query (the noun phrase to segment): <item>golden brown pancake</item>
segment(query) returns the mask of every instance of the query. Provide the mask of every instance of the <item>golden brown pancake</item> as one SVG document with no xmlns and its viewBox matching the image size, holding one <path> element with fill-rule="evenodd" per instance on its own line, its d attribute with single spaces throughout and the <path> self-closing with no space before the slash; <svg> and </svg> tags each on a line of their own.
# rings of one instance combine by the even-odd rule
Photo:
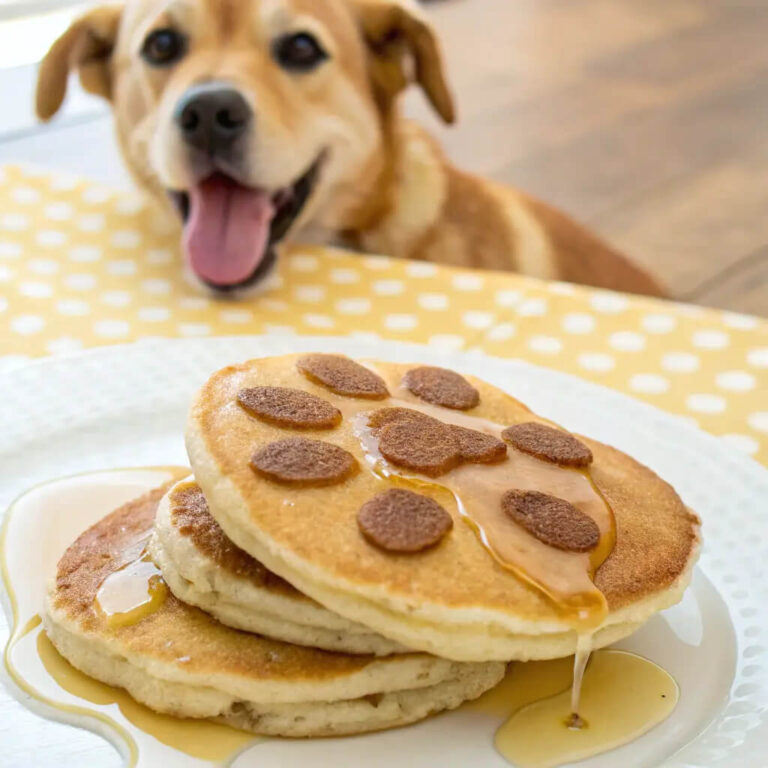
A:
<svg viewBox="0 0 768 768">
<path fill-rule="evenodd" d="M 380 655 L 407 651 L 404 647 L 326 609 L 300 592 L 231 542 L 211 515 L 202 492 L 192 479 L 175 484 L 160 501 L 150 548 L 152 558 L 161 570 L 166 582 L 178 599 L 205 610 L 226 625 L 285 641 L 328 650 Z"/>
<path fill-rule="evenodd" d="M 192 407 L 187 430 L 187 448 L 194 472 L 216 519 L 230 539 L 270 569 L 331 610 L 410 647 L 461 660 L 548 658 L 574 653 L 578 631 L 592 633 L 595 647 L 628 635 L 655 612 L 677 601 L 689 579 L 698 548 L 698 518 L 688 511 L 672 487 L 642 465 L 614 448 L 576 435 L 582 450 L 571 459 L 582 466 L 568 466 L 568 441 L 546 460 L 547 440 L 521 450 L 508 440 L 505 459 L 484 464 L 473 463 L 452 447 L 421 472 L 413 469 L 413 460 L 430 463 L 423 455 L 451 424 L 500 438 L 505 427 L 523 424 L 549 424 L 506 393 L 474 377 L 463 377 L 478 394 L 476 406 L 469 391 L 445 378 L 412 374 L 421 366 L 373 362 L 365 365 L 385 383 L 390 396 L 355 395 L 348 385 L 308 375 L 301 354 L 251 361 L 219 370 L 204 385 Z M 454 524 L 439 543 L 414 554 L 387 551 L 363 536 L 356 520 L 362 506 L 392 487 L 406 487 L 438 502 L 451 516 Z M 563 499 L 600 523 L 599 547 L 587 554 L 565 553 L 530 536 L 496 509 L 505 489 L 531 489 Z M 338 426 L 317 430 L 275 424 L 238 406 L 238 393 L 256 387 L 279 387 L 305 391 L 340 409 L 344 417 Z M 492 554 L 460 513 L 456 499 L 482 513 L 503 534 L 534 553 L 535 577 Z M 412 430 L 403 419 L 393 426 L 377 416 L 378 433 L 369 427 L 372 412 L 392 407 L 409 409 L 440 423 Z M 314 469 L 304 458 L 319 455 L 316 442 L 339 449 L 355 460 L 352 474 L 331 454 Z M 581 588 L 542 583 L 566 570 Z M 294 462 L 275 471 L 276 460 Z"/>
<path fill-rule="evenodd" d="M 123 506 L 82 534 L 62 556 L 47 599 L 45 627 L 56 648 L 77 668 L 105 682 L 126 688 L 136 699 L 158 711 L 186 717 L 214 717 L 254 732 L 297 736 L 354 733 L 404 724 L 477 696 L 500 680 L 504 672 L 502 664 L 463 664 L 415 653 L 381 659 L 326 652 L 276 641 L 223 626 L 202 611 L 180 602 L 152 576 L 155 599 L 129 621 L 124 614 L 104 612 L 105 593 L 141 560 L 152 527 L 157 505 L 167 488 L 161 488 Z"/>
</svg>

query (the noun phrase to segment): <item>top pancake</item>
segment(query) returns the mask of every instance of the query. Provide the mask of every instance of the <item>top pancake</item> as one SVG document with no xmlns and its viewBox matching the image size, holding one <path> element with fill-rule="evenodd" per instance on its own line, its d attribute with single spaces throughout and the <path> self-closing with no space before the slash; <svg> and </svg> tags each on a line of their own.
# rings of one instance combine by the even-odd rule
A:
<svg viewBox="0 0 768 768">
<path fill-rule="evenodd" d="M 346 414 L 338 426 L 315 429 L 287 427 L 248 412 L 237 403 L 240 391 L 256 387 L 284 387 L 312 394 L 346 413 L 363 405 L 369 412 L 396 405 L 419 409 L 451 425 L 459 413 L 504 427 L 527 422 L 547 423 L 513 398 L 476 378 L 464 377 L 479 397 L 462 387 L 439 387 L 427 376 L 413 377 L 415 366 L 373 362 L 367 366 L 382 378 L 391 396 L 338 394 L 347 383 L 333 385 L 300 371 L 300 355 L 254 360 L 216 372 L 202 388 L 190 413 L 186 445 L 195 474 L 213 513 L 229 538 L 289 582 L 333 610 L 412 647 L 424 648 L 452 658 L 473 659 L 568 655 L 576 642 L 573 624 L 543 591 L 499 565 L 482 545 L 474 530 L 461 519 L 453 495 L 443 485 L 467 467 L 438 467 L 434 483 L 405 486 L 437 501 L 453 518 L 452 528 L 437 544 L 416 553 L 397 554 L 375 546 L 357 527 L 359 508 L 386 489 L 403 486 L 403 481 L 373 473 L 358 435 L 360 424 Z M 591 480 L 613 510 L 617 542 L 593 579 L 610 609 L 604 625 L 636 623 L 678 598 L 687 580 L 698 544 L 698 522 L 669 485 L 627 455 L 595 441 L 579 438 L 592 453 Z M 354 459 L 355 468 L 340 470 L 340 481 L 323 485 L 276 477 L 267 466 L 250 466 L 269 445 L 298 438 L 314 440 L 342 449 Z M 510 439 L 506 449 L 515 462 L 532 464 L 557 484 L 562 476 L 550 472 L 577 472 L 522 453 Z M 409 442 L 418 442 L 420 429 L 404 434 L 399 444 L 391 432 L 392 451 L 409 450 Z M 583 464 L 588 451 L 576 457 Z M 415 474 L 398 466 L 400 474 Z M 555 489 L 535 488 L 556 495 Z"/>
</svg>

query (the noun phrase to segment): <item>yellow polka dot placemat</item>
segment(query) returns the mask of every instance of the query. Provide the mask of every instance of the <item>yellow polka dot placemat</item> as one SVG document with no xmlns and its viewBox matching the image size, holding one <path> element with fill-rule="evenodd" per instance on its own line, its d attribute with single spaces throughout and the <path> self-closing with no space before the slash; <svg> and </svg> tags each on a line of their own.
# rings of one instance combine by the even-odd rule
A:
<svg viewBox="0 0 768 768">
<path fill-rule="evenodd" d="M 65 354 L 82 348 L 159 337 L 276 333 L 352 335 L 419 342 L 446 349 L 479 349 L 491 355 L 520 358 L 607 385 L 681 416 L 768 464 L 768 322 L 753 317 L 628 296 L 506 274 L 455 269 L 313 247 L 296 248 L 280 256 L 278 273 L 265 294 L 240 300 L 212 298 L 184 279 L 176 225 L 160 218 L 149 203 L 66 174 L 46 173 L 14 166 L 0 169 L 0 370 L 34 356 Z"/>
</svg>

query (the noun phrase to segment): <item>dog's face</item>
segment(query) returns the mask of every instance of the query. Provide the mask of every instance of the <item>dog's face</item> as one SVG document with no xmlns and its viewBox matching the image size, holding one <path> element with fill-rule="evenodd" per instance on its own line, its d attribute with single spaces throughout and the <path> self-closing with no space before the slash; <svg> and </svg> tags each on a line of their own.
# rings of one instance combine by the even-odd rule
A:
<svg viewBox="0 0 768 768">
<path fill-rule="evenodd" d="M 184 245 L 189 266 L 199 279 L 220 291 L 255 284 L 269 271 L 275 259 L 274 246 L 305 223 L 333 230 L 351 228 L 371 205 L 371 190 L 387 163 L 388 132 L 393 98 L 408 83 L 408 63 L 437 110 L 448 122 L 454 117 L 434 35 L 412 9 L 394 0 L 130 0 L 125 7 L 98 9 L 77 22 L 56 42 L 43 63 L 38 84 L 38 114 L 47 119 L 63 101 L 68 67 L 78 67 L 85 88 L 112 99 L 120 143 L 129 166 L 140 182 L 173 202 L 184 222 Z"/>
</svg>

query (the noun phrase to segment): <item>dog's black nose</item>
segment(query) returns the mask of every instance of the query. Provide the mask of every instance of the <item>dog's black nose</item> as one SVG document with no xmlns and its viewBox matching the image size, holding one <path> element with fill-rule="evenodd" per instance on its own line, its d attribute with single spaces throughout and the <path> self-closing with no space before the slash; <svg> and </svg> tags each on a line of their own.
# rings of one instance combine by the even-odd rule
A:
<svg viewBox="0 0 768 768">
<path fill-rule="evenodd" d="M 190 88 L 181 99 L 176 110 L 176 120 L 184 140 L 191 146 L 207 154 L 212 155 L 229 150 L 231 146 L 245 131 L 252 117 L 252 111 L 242 94 L 236 89 L 216 83 L 208 83 Z"/>
</svg>

